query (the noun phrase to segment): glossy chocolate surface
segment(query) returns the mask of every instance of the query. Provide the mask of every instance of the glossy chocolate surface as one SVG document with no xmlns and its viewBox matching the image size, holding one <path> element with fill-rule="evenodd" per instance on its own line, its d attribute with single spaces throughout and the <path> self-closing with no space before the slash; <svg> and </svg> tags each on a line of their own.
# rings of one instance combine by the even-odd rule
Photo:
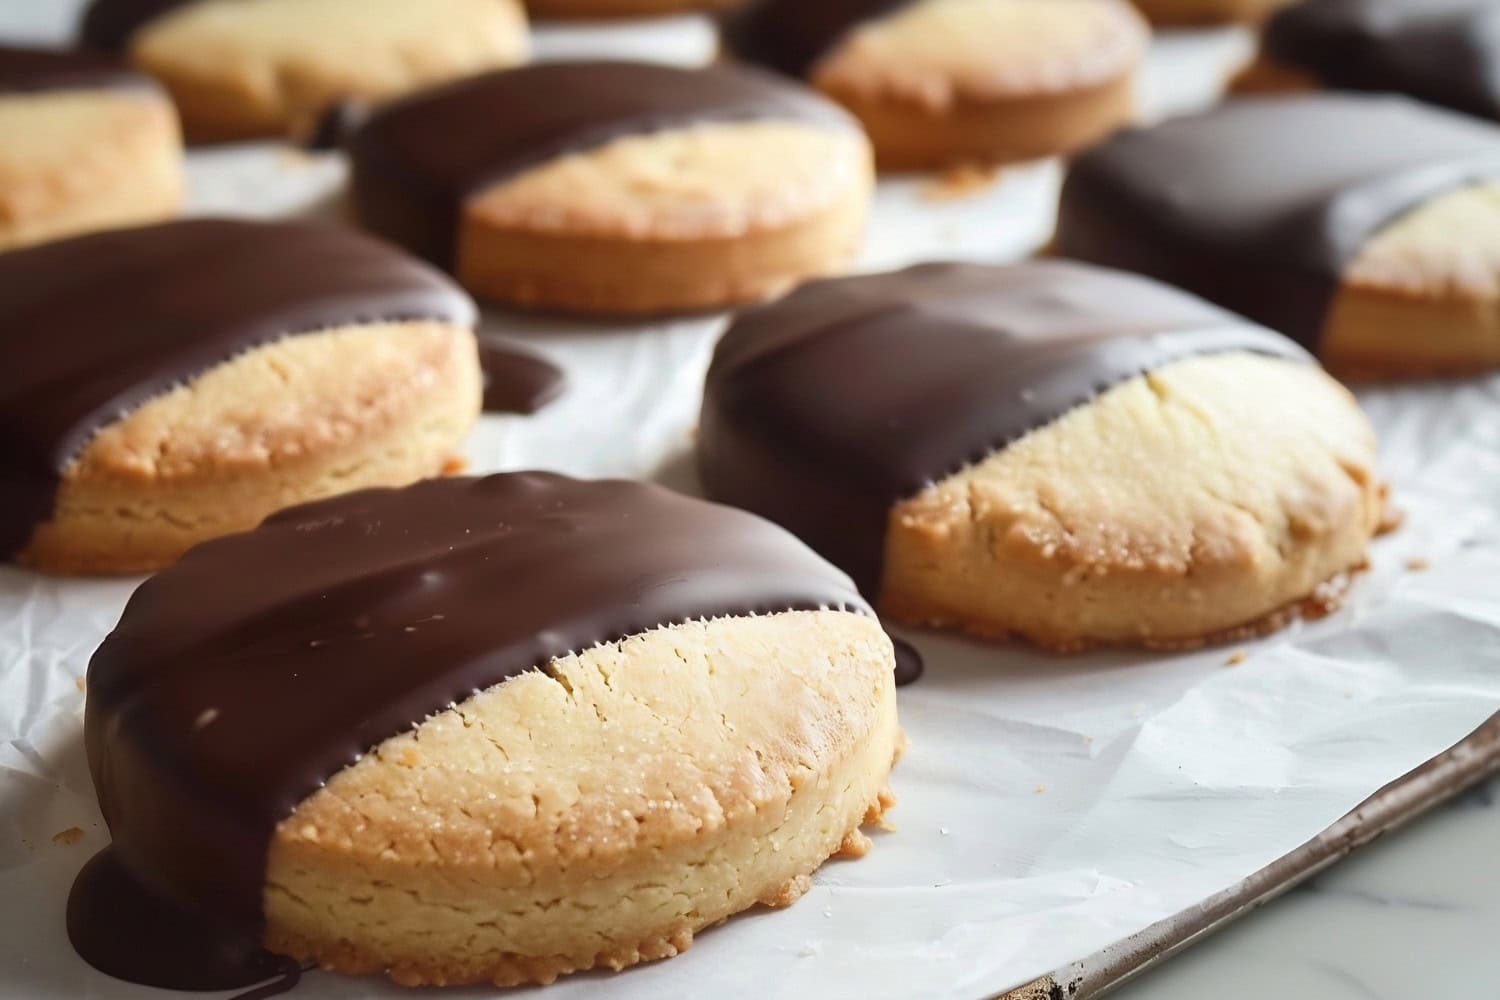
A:
<svg viewBox="0 0 1500 1000">
<path fill-rule="evenodd" d="M 150 21 L 197 0 L 92 0 L 85 12 L 79 25 L 79 40 L 85 46 L 102 51 L 121 52 L 128 48 L 132 35 Z"/>
<path fill-rule="evenodd" d="M 149 78 L 108 57 L 86 53 L 22 46 L 0 45 L 0 95 L 48 91 L 127 88 L 153 90 L 157 87 Z"/>
<path fill-rule="evenodd" d="M 757 63 L 790 75 L 806 76 L 818 60 L 836 46 L 839 41 L 862 23 L 894 12 L 916 0 L 751 0 L 724 18 L 723 36 L 726 49 L 738 58 Z"/>
</svg>

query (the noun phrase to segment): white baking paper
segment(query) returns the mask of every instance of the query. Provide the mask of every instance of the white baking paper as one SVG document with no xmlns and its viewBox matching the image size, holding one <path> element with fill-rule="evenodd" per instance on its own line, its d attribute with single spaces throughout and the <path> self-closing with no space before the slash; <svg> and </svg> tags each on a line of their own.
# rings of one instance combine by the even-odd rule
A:
<svg viewBox="0 0 1500 1000">
<path fill-rule="evenodd" d="M 1362 397 L 1383 438 L 1383 462 L 1408 523 L 1375 547 L 1374 563 L 1339 614 L 1242 647 L 1249 657 L 1231 667 L 1229 648 L 1176 656 L 1102 654 L 1068 658 L 926 634 L 909 635 L 927 656 L 928 676 L 899 695 L 911 749 L 893 776 L 900 803 L 867 859 L 825 865 L 809 895 L 787 911 L 750 913 L 702 935 L 686 955 L 622 974 L 573 976 L 543 991 L 555 1000 L 571 997 L 986 997 L 1097 951 L 1234 884 L 1318 833 L 1379 787 L 1460 740 L 1500 707 L 1500 377 L 1371 390 Z M 76 959 L 63 932 L 64 903 L 74 873 L 107 839 L 90 786 L 79 733 L 87 657 L 115 620 L 135 581 L 60 581 L 0 568 L 0 997 L 128 999 L 171 995 L 108 980 Z M 703 370 L 721 319 L 695 319 L 631 329 L 489 312 L 485 334 L 527 342 L 566 366 L 572 390 L 537 418 L 485 418 L 469 449 L 476 471 L 538 467 L 579 474 L 653 477 L 685 491 L 696 489 L 688 456 Z M 864 264 L 876 268 L 932 256 L 1012 258 L 1046 239 L 1060 170 L 1047 164 L 1012 170 L 977 195 L 939 200 L 922 178 L 883 183 Z M 302 213 L 333 220 L 341 163 L 266 146 L 193 153 L 193 209 L 267 215 Z M 1246 39 L 1226 33 L 1168 39 L 1158 46 L 1144 88 L 1154 111 L 1202 104 Z M 410 995 L 381 981 L 311 974 L 299 995 L 342 998 Z M 2 0 L 0 24 L 44 37 L 66 22 L 49 2 Z M 612 51 L 610 31 L 571 36 L 567 53 Z M 54 836 L 75 827 L 84 832 L 78 843 L 54 843 Z M 446 995 L 484 997 L 495 991 L 468 987 Z"/>
</svg>

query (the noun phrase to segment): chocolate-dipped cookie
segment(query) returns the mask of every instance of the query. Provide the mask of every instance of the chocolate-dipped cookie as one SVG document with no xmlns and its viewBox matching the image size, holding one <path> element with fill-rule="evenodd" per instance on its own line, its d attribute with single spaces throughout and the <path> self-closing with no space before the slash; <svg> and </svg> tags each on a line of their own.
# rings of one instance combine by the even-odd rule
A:
<svg viewBox="0 0 1500 1000">
<path fill-rule="evenodd" d="M 1491 119 L 1500 119 L 1500 5 L 1491 0 L 1304 0 L 1279 14 L 1266 25 L 1260 57 L 1236 82 L 1240 90 L 1297 91 L 1322 88 L 1404 93 L 1420 100 Z"/>
<path fill-rule="evenodd" d="M 440 472 L 450 463 L 479 410 L 481 388 L 470 299 L 443 275 L 384 244 L 351 232 L 299 224 L 195 220 L 90 235 L 0 254 L 0 554 L 52 572 L 133 572 L 159 567 L 202 539 L 251 527 L 272 511 L 297 502 L 371 485 L 395 485 Z"/>
<path fill-rule="evenodd" d="M 1122 0 L 832 0 L 814 3 L 799 0 L 752 0 L 727 20 L 724 43 L 732 55 L 805 78 L 851 110 L 871 135 L 881 167 L 904 169 L 1025 160 L 1080 149 L 1130 120 L 1134 112 L 1134 77 L 1147 49 L 1148 34 L 1139 16 Z"/>
<path fill-rule="evenodd" d="M 697 449 L 706 495 L 781 522 L 851 574 L 884 615 L 912 623 L 959 627 L 984 636 L 1016 634 L 1059 650 L 1101 645 L 1189 646 L 1277 628 L 1310 600 L 1327 605 L 1348 573 L 1360 567 L 1382 509 L 1371 429 L 1351 396 L 1289 340 L 1182 292 L 1133 275 L 1053 259 L 1003 267 L 935 263 L 893 273 L 811 283 L 778 302 L 741 314 L 716 349 L 707 382 Z"/>
<path fill-rule="evenodd" d="M 546 19 L 603 19 L 641 17 L 728 9 L 737 5 L 741 0 L 525 0 L 526 9 L 534 17 Z"/>
<path fill-rule="evenodd" d="M 1167 27 L 1193 27 L 1239 23 L 1254 24 L 1265 20 L 1279 10 L 1298 3 L 1303 0 L 1133 0 L 1134 4 L 1155 24 Z"/>
<path fill-rule="evenodd" d="M 1238 99 L 1213 110 L 1118 135 L 1076 160 L 1065 183 L 1055 244 L 1062 255 L 1141 272 L 1195 292 L 1293 337 L 1317 352 L 1331 369 L 1353 376 L 1405 376 L 1476 371 L 1500 364 L 1500 127 L 1402 98 L 1329 94 Z"/>
<path fill-rule="evenodd" d="M 168 98 L 150 79 L 106 58 L 76 53 L 0 45 L 0 200 L 0 250 L 97 229 L 155 221 L 175 214 L 182 196 L 182 147 L 176 115 Z"/>
<path fill-rule="evenodd" d="M 519 0 L 226 0 L 93 0 L 81 20 L 80 39 L 88 47 L 125 55 L 134 65 L 158 78 L 173 95 L 190 139 L 212 141 L 279 135 L 310 135 L 324 114 L 344 99 L 377 101 L 454 78 L 524 61 L 527 51 L 527 30 Z"/>
<path fill-rule="evenodd" d="M 514 305 L 596 313 L 644 313 L 708 308 L 760 298 L 807 276 L 827 271 L 856 251 L 873 189 L 869 147 L 857 124 L 834 105 L 799 86 L 750 69 L 722 66 L 694 71 L 640 63 L 597 61 L 540 65 L 482 76 L 400 102 L 375 115 L 350 140 L 353 211 L 364 226 L 452 270 L 474 292 Z"/>
<path fill-rule="evenodd" d="M 69 903 L 70 935 L 84 957 L 106 972 L 155 985 L 226 988 L 262 977 L 277 964 L 258 948 L 348 973 L 384 973 L 405 984 L 546 982 L 575 970 L 675 956 L 700 930 L 754 904 L 789 905 L 807 888 L 809 874 L 833 853 L 862 854 L 869 844 L 859 828 L 890 804 L 887 779 L 899 745 L 891 644 L 849 580 L 784 531 L 753 516 L 635 482 L 583 482 L 535 472 L 357 493 L 279 513 L 253 532 L 207 543 L 140 588 L 89 666 L 85 746 L 113 845 L 82 872 Z"/>
</svg>

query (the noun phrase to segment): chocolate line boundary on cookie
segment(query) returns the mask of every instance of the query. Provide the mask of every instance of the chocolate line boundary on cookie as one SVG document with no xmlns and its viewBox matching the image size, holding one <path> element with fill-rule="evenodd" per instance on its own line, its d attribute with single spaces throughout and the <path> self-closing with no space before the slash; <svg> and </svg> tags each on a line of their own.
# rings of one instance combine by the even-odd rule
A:
<svg viewBox="0 0 1500 1000">
<path fill-rule="evenodd" d="M 150 890 L 259 943 L 269 846 L 277 826 L 301 801 L 372 748 L 480 692 L 565 656 L 691 620 L 829 608 L 875 617 L 850 580 L 781 528 L 750 515 L 635 481 L 582 482 L 547 473 L 509 473 L 478 479 L 429 480 L 402 490 L 367 490 L 282 511 L 251 532 L 206 542 L 135 591 L 116 628 L 90 660 L 85 725 L 86 751 L 118 865 Z M 83 921 L 110 918 L 81 882 L 69 909 Z M 74 942 L 110 941 L 82 927 Z M 263 957 L 247 974 L 246 983 L 265 976 Z M 144 977 L 136 955 L 121 960 Z M 162 942 L 161 963 L 170 966 L 170 944 Z"/>
<path fill-rule="evenodd" d="M 109 52 L 121 52 L 128 48 L 133 35 L 153 21 L 178 9 L 199 2 L 199 0 L 92 0 L 80 18 L 78 31 L 79 41 L 84 47 Z"/>
<path fill-rule="evenodd" d="M 122 90 L 166 95 L 153 79 L 111 58 L 90 53 L 16 45 L 0 44 L 0 98 L 60 91 Z"/>
<path fill-rule="evenodd" d="M 721 16 L 721 34 L 726 50 L 737 58 L 768 67 L 794 77 L 805 77 L 819 60 L 830 52 L 851 32 L 863 24 L 895 13 L 921 0 L 751 0 L 744 5 Z"/>
<path fill-rule="evenodd" d="M 361 323 L 431 320 L 473 326 L 478 314 L 471 300 L 445 276 L 396 250 L 355 232 L 305 224 L 201 219 L 92 234 L 0 254 L 0 314 L 6 331 L 0 339 L 0 553 L 13 557 L 25 544 L 34 526 L 49 517 L 65 469 L 99 430 L 157 396 L 249 350 L 283 339 Z"/>
<path fill-rule="evenodd" d="M 932 263 L 892 273 L 816 281 L 774 303 L 744 312 L 717 347 L 707 378 L 697 451 L 700 475 L 708 497 L 747 509 L 782 524 L 851 575 L 869 599 L 879 596 L 888 513 L 895 504 L 970 466 L 1135 376 L 1193 356 L 1245 351 L 1310 363 L 1312 359 L 1288 339 L 1184 293 L 1138 276 L 1057 259 L 1002 266 Z"/>
<path fill-rule="evenodd" d="M 1500 127 L 1403 98 L 1332 94 L 1311 96 L 1238 98 L 1209 111 L 1122 133 L 1076 158 L 1064 183 L 1054 246 L 1061 255 L 1145 274 L 1201 295 L 1316 349 L 1346 269 L 1371 237 L 1403 214 L 1448 191 L 1500 177 Z M 1227 152 L 1252 159 L 1253 168 L 1232 161 Z M 1196 172 L 1184 180 L 1183 163 Z"/>
<path fill-rule="evenodd" d="M 453 267 L 464 203 L 485 189 L 558 157 L 595 149 L 617 139 L 704 124 L 756 121 L 791 121 L 856 131 L 860 126 L 840 107 L 812 92 L 755 68 L 716 65 L 694 71 L 638 62 L 597 60 L 540 64 L 482 74 L 395 101 L 372 115 L 345 143 L 351 162 L 350 195 L 360 224 L 442 266 Z"/>
</svg>

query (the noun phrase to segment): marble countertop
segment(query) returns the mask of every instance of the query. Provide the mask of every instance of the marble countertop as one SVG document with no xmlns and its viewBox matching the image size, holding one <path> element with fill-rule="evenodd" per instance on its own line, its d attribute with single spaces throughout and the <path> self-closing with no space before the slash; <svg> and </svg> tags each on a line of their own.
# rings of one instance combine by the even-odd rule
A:
<svg viewBox="0 0 1500 1000">
<path fill-rule="evenodd" d="M 1209 939 L 1171 959 L 1111 994 L 1115 1000 L 1250 1000 L 1315 998 L 1319 1000 L 1497 1000 L 1500 996 L 1500 778 L 1495 778 L 1371 845 Z"/>
</svg>

